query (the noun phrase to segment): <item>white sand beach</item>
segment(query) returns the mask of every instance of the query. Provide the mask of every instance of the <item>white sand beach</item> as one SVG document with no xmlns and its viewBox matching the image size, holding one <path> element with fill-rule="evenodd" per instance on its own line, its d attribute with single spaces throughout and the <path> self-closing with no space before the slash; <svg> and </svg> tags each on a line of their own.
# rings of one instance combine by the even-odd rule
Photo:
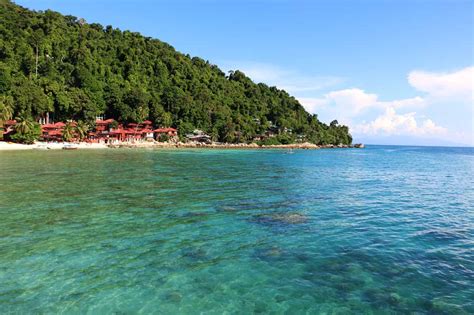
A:
<svg viewBox="0 0 474 315">
<path fill-rule="evenodd" d="M 36 142 L 30 145 L 8 142 L 0 141 L 0 151 L 21 150 L 28 150 L 51 149 L 62 149 L 66 143 L 56 142 L 55 143 L 51 142 Z M 82 142 L 74 145 L 79 149 L 104 149 L 109 147 L 105 144 L 99 143 L 88 143 Z"/>
</svg>

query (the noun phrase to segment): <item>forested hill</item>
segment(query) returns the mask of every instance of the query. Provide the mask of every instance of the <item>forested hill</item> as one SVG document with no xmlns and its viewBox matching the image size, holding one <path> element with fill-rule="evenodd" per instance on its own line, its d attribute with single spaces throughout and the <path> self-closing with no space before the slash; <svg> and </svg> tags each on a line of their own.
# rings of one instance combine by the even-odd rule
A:
<svg viewBox="0 0 474 315">
<path fill-rule="evenodd" d="M 296 99 L 284 91 L 261 83 L 254 83 L 240 71 L 231 72 L 227 75 L 216 66 L 200 58 L 182 54 L 166 43 L 136 33 L 94 23 L 69 15 L 65 16 L 53 11 L 31 11 L 6 0 L 0 0 L 0 107 L 10 106 L 13 110 L 13 116 L 25 119 L 36 119 L 49 112 L 56 122 L 69 119 L 92 121 L 99 115 L 125 122 L 150 119 L 158 126 L 173 126 L 185 133 L 197 128 L 208 132 L 216 140 L 230 142 L 247 141 L 273 127 L 281 135 L 277 138 L 282 142 L 294 141 L 297 135 L 304 135 L 309 142 L 320 143 L 349 144 L 352 140 L 346 126 L 339 126 L 335 120 L 330 126 L 319 122 L 316 115 L 309 114 Z"/>
</svg>

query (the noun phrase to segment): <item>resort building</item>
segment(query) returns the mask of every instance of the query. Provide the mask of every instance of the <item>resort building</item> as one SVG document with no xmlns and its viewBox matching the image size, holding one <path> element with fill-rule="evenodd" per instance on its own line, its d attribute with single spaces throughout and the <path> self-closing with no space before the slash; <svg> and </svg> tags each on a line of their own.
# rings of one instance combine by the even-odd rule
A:
<svg viewBox="0 0 474 315">
<path fill-rule="evenodd" d="M 138 123 L 120 124 L 113 119 L 103 119 L 103 117 L 97 117 L 95 124 L 92 130 L 88 131 L 84 141 L 94 143 L 102 143 L 155 141 L 178 141 L 178 130 L 172 127 L 153 129 L 153 123 L 148 120 Z M 58 142 L 62 142 L 64 138 L 64 129 L 67 124 L 63 122 L 49 123 L 49 115 L 46 119 L 41 117 L 39 121 L 41 128 L 41 133 L 40 140 L 45 141 Z M 10 136 L 14 133 L 15 120 L 8 120 L 3 125 L 5 140 L 11 140 Z M 192 137 L 191 141 L 210 142 L 211 137 L 199 130 L 196 130 Z M 74 128 L 71 141 L 77 141 L 79 137 L 78 131 Z M 66 123 L 77 128 L 77 122 L 71 120 Z"/>
<path fill-rule="evenodd" d="M 8 120 L 3 123 L 2 131 L 1 129 L 2 134 L 0 135 L 0 139 L 2 139 L 6 141 L 12 139 L 10 138 L 14 131 L 14 127 L 16 124 L 16 120 Z"/>
<path fill-rule="evenodd" d="M 42 133 L 41 138 L 45 141 L 62 141 L 62 136 L 63 130 L 65 126 L 65 123 L 61 122 L 56 122 L 58 123 L 50 124 L 51 123 L 41 125 L 41 129 Z"/>
<path fill-rule="evenodd" d="M 173 128 L 160 128 L 153 130 L 153 134 L 154 133 L 158 136 L 162 135 L 166 135 L 170 137 L 174 137 L 177 136 L 177 129 Z"/>
<path fill-rule="evenodd" d="M 210 143 L 212 142 L 211 137 L 202 131 L 197 129 L 195 129 L 192 134 L 187 134 L 186 136 L 187 140 L 197 142 L 206 143 Z"/>
</svg>

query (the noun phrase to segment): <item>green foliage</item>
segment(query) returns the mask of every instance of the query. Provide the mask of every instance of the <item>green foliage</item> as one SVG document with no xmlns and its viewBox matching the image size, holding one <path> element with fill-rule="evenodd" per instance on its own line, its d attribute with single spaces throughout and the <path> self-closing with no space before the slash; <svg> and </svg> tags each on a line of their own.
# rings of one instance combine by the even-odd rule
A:
<svg viewBox="0 0 474 315">
<path fill-rule="evenodd" d="M 109 124 L 109 127 L 113 129 L 117 129 L 119 124 L 118 123 L 118 122 L 114 120 L 113 122 Z"/>
<path fill-rule="evenodd" d="M 261 83 L 256 85 L 241 71 L 231 71 L 227 76 L 216 66 L 200 58 L 182 54 L 166 43 L 136 33 L 88 23 L 73 16 L 65 16 L 49 10 L 36 12 L 25 9 L 8 1 L 0 1 L 0 96 L 10 96 L 13 101 L 13 115 L 23 113 L 36 119 L 48 112 L 53 120 L 60 121 L 71 119 L 93 122 L 98 114 L 124 122 L 139 122 L 149 118 L 159 127 L 179 127 L 181 137 L 195 128 L 205 131 L 217 141 L 236 142 L 249 142 L 256 135 L 265 132 L 274 123 L 282 131 L 285 127 L 292 129 L 293 134 L 304 134 L 308 140 L 317 143 L 350 143 L 351 139 L 347 127 L 338 125 L 337 121 L 329 126 L 319 121 L 315 115 L 310 115 L 295 98 L 284 91 Z M 279 142 L 295 141 L 293 137 L 280 137 Z"/>
<path fill-rule="evenodd" d="M 158 140 L 160 142 L 165 142 L 169 141 L 169 136 L 165 134 L 160 134 Z"/>
<path fill-rule="evenodd" d="M 88 124 L 82 121 L 78 121 L 75 131 L 77 134 L 80 141 L 83 141 L 87 136 L 88 132 L 90 128 Z"/>
<path fill-rule="evenodd" d="M 10 96 L 2 96 L 4 97 L 0 97 L 0 122 L 3 124 L 4 121 L 10 120 L 13 116 L 13 98 Z"/>
<path fill-rule="evenodd" d="M 258 142 L 259 145 L 277 145 L 281 144 L 277 138 L 275 137 L 270 137 L 272 138 L 267 138 L 263 140 Z"/>
<path fill-rule="evenodd" d="M 15 126 L 15 132 L 12 137 L 12 141 L 13 140 L 20 143 L 32 144 L 37 140 L 38 140 L 41 134 L 41 129 L 40 125 L 31 119 L 32 118 L 19 117 Z"/>
<path fill-rule="evenodd" d="M 75 135 L 75 129 L 71 122 L 67 122 L 62 132 L 62 137 L 65 142 L 69 142 L 72 141 Z"/>
</svg>

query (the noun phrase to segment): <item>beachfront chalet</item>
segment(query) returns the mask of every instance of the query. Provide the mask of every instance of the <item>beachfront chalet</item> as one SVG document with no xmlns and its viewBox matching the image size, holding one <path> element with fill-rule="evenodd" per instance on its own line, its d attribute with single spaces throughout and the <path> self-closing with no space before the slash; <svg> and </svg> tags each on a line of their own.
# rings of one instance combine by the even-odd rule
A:
<svg viewBox="0 0 474 315">
<path fill-rule="evenodd" d="M 155 139 L 158 141 L 162 141 L 166 140 L 167 141 L 171 140 L 176 141 L 178 140 L 178 136 L 177 129 L 168 127 L 169 128 L 160 128 L 153 130 L 154 138 Z"/>
<path fill-rule="evenodd" d="M 113 129 L 114 126 L 117 125 L 116 121 L 113 119 L 108 119 L 106 120 L 98 118 L 97 120 L 96 118 L 95 126 L 94 130 L 88 132 L 87 141 L 92 142 L 103 142 L 107 143 L 109 141 L 110 137 L 110 133 Z"/>
<path fill-rule="evenodd" d="M 110 119 L 104 120 L 97 119 L 95 124 L 95 128 L 96 132 L 104 133 L 105 132 L 109 132 L 111 128 L 111 126 L 115 121 L 114 119 Z"/>
<path fill-rule="evenodd" d="M 142 130 L 141 129 L 141 134 L 143 139 L 147 141 L 153 141 L 154 139 L 154 131 L 152 129 L 146 128 Z"/>
<path fill-rule="evenodd" d="M 14 127 L 16 124 L 16 120 L 8 120 L 4 122 L 2 130 L 2 134 L 0 138 L 6 141 L 9 140 L 11 140 L 11 136 L 14 132 Z"/>
<path fill-rule="evenodd" d="M 111 131 L 110 131 L 109 135 L 109 139 L 113 141 L 113 140 L 123 142 L 123 141 L 132 142 L 138 141 L 142 139 L 142 131 L 135 128 L 128 128 L 126 129 L 122 127 L 124 126 L 119 126 L 118 128 Z M 136 124 L 132 124 L 135 125 L 136 127 Z"/>
<path fill-rule="evenodd" d="M 142 122 L 139 126 L 140 126 L 144 129 L 151 129 L 153 128 L 152 123 L 150 120 L 146 120 Z"/>
<path fill-rule="evenodd" d="M 61 122 L 59 122 L 52 124 L 50 123 L 41 125 L 41 129 L 42 133 L 41 135 L 41 139 L 45 141 L 62 141 L 62 133 L 65 126 L 65 123 Z"/>
<path fill-rule="evenodd" d="M 105 120 L 101 117 L 97 117 L 94 129 L 88 132 L 85 141 L 98 143 L 125 142 L 154 141 L 155 138 L 159 139 L 160 135 L 165 135 L 170 139 L 177 139 L 178 131 L 174 128 L 160 128 L 153 130 L 152 121 L 146 120 L 141 123 L 130 123 L 124 126 L 113 119 L 107 119 Z M 63 133 L 66 123 L 62 122 L 52 123 L 46 123 L 49 119 L 40 119 L 41 133 L 40 140 L 55 142 L 63 142 Z M 14 132 L 15 120 L 7 120 L 3 125 L 4 133 L 4 140 L 10 140 L 11 136 Z M 75 121 L 68 122 L 73 126 L 78 126 Z M 74 131 L 74 141 L 77 141 L 77 132 Z"/>
<path fill-rule="evenodd" d="M 174 137 L 177 136 L 177 129 L 173 128 L 160 128 L 153 130 L 153 134 L 154 133 L 158 136 L 162 135 L 166 135 L 170 137 Z"/>
<path fill-rule="evenodd" d="M 187 134 L 186 136 L 187 140 L 195 142 L 207 143 L 211 143 L 212 141 L 212 140 L 211 136 L 207 135 L 207 134 L 200 130 L 196 129 L 197 130 L 194 130 L 192 134 Z"/>
<path fill-rule="evenodd" d="M 298 134 L 296 137 L 296 142 L 300 142 L 301 143 L 306 141 L 306 135 L 304 134 Z"/>
</svg>

